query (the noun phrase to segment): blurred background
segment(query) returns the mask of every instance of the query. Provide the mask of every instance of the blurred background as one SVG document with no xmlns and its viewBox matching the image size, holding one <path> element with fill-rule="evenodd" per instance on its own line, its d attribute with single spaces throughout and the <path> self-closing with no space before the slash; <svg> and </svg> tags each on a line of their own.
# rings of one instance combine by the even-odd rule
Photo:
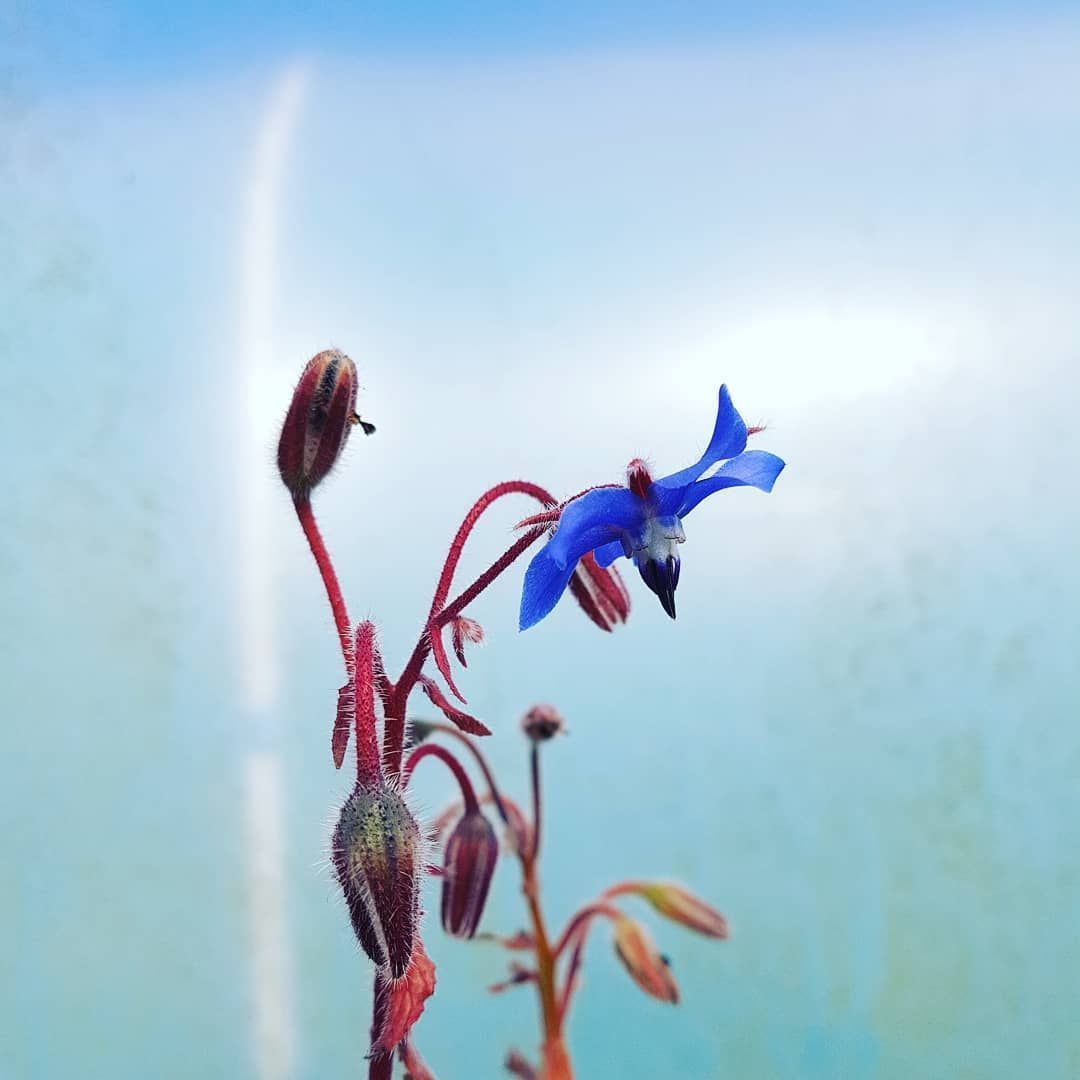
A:
<svg viewBox="0 0 1080 1080">
<path fill-rule="evenodd" d="M 633 455 L 669 472 L 695 458 L 709 436 L 720 381 L 788 467 L 771 496 L 736 490 L 707 502 L 689 522 L 675 624 L 631 572 L 631 623 L 608 637 L 568 602 L 529 634 L 515 633 L 521 565 L 474 607 L 490 638 L 462 681 L 506 787 L 524 796 L 527 758 L 517 719 L 536 700 L 558 704 L 572 734 L 547 748 L 546 900 L 557 921 L 618 877 L 674 875 L 730 918 L 734 938 L 719 945 L 652 923 L 684 992 L 676 1010 L 640 995 L 596 933 L 569 1037 L 581 1077 L 1080 1077 L 1076 1008 L 1080 965 L 1080 574 L 1077 569 L 1080 355 L 1080 19 L 1064 5 L 943 4 L 574 5 L 81 5 L 5 0 L 0 6 L 0 433 L 10 472 L 0 532 L 0 860 L 0 1076 L 342 1078 L 363 1073 L 371 985 L 325 863 L 328 828 L 350 782 L 331 767 L 329 737 L 341 659 L 320 584 L 272 462 L 277 427 L 304 361 L 331 344 L 355 357 L 375 438 L 356 437 L 316 503 L 354 618 L 375 618 L 390 668 L 405 661 L 459 516 L 489 483 L 524 476 L 564 494 L 619 477 Z M 488 946 L 450 942 L 427 920 L 440 986 L 416 1033 L 440 1078 L 497 1076 L 507 1046 L 536 1051 L 535 999 L 527 989 L 488 998 L 505 960 Z M 516 878 L 504 863 L 483 925 L 507 933 L 523 924 Z M 500 552 L 522 507 L 509 505 L 477 532 L 464 572 Z M 451 792 L 435 768 L 418 785 L 421 805 L 435 813 Z"/>
</svg>

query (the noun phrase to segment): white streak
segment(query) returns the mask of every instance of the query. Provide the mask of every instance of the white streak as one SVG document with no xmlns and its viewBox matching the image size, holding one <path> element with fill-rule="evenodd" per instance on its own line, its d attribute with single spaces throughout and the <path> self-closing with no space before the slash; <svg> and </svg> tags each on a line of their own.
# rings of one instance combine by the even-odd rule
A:
<svg viewBox="0 0 1080 1080">
<path fill-rule="evenodd" d="M 306 77 L 303 68 L 293 67 L 284 74 L 270 101 L 256 143 L 242 242 L 241 289 L 241 349 L 243 360 L 246 418 L 238 506 L 243 534 L 243 556 L 240 568 L 244 698 L 249 709 L 263 711 L 276 697 L 277 685 L 274 631 L 272 546 L 269 542 L 272 498 L 285 498 L 271 459 L 276 430 L 288 403 L 287 397 L 279 401 L 281 389 L 274 377 L 274 291 L 278 260 L 279 206 L 285 162 L 302 99 Z"/>
<path fill-rule="evenodd" d="M 246 841 L 249 861 L 250 926 L 252 941 L 252 979 L 254 1014 L 254 1051 L 257 1076 L 262 1080 L 284 1080 L 292 1073 L 293 1039 L 284 900 L 283 864 L 284 860 L 282 786 L 280 760 L 277 754 L 255 753 L 248 756 L 245 775 Z"/>
<path fill-rule="evenodd" d="M 245 422 L 239 454 L 236 505 L 240 530 L 239 573 L 239 648 L 245 710 L 253 720 L 267 720 L 276 704 L 278 690 L 275 628 L 273 548 L 270 542 L 273 498 L 285 499 L 269 455 L 286 400 L 276 400 L 274 341 L 275 280 L 278 264 L 278 227 L 284 169 L 303 94 L 306 73 L 296 65 L 283 74 L 268 105 L 256 140 L 241 243 L 240 290 L 241 323 L 239 349 Z M 284 1080 L 292 1073 L 294 1041 L 285 903 L 282 769 L 277 753 L 259 753 L 248 756 L 245 775 L 246 844 L 249 860 L 249 895 L 254 1059 L 259 1080 Z"/>
</svg>

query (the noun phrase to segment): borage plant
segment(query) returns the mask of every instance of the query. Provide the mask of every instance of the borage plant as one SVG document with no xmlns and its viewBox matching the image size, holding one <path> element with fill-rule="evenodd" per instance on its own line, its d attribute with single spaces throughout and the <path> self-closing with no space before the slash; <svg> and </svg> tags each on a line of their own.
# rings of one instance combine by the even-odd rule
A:
<svg viewBox="0 0 1080 1080">
<path fill-rule="evenodd" d="M 357 374 L 351 359 L 331 349 L 310 360 L 293 394 L 278 447 L 278 466 L 324 583 L 337 629 L 346 678 L 339 693 L 331 743 L 334 765 L 340 769 L 353 736 L 357 778 L 332 835 L 332 859 L 358 942 L 375 967 L 369 1079 L 389 1080 L 396 1050 L 413 1080 L 434 1076 L 417 1052 L 412 1030 L 435 986 L 435 970 L 420 941 L 420 879 L 425 871 L 442 877 L 442 928 L 460 938 L 484 937 L 520 954 L 507 980 L 492 989 L 530 983 L 538 994 L 543 1035 L 538 1068 L 511 1051 L 505 1067 L 517 1076 L 564 1080 L 573 1074 L 563 1032 L 591 925 L 610 920 L 617 954 L 642 990 L 671 1003 L 679 997 L 673 976 L 644 928 L 614 904 L 621 897 L 639 896 L 662 915 L 709 937 L 724 938 L 727 931 L 723 916 L 676 884 L 632 881 L 616 884 L 572 916 L 558 936 L 550 934 L 543 910 L 538 876 L 541 830 L 540 746 L 560 730 L 562 721 L 551 706 L 535 706 L 522 723 L 531 744 L 531 812 L 528 816 L 502 791 L 474 738 L 491 734 L 485 725 L 450 699 L 467 704 L 454 679 L 445 637 L 461 667 L 466 667 L 466 646 L 483 640 L 483 629 L 464 612 L 483 591 L 537 541 L 548 538 L 525 573 L 518 625 L 527 630 L 551 611 L 567 588 L 593 623 L 608 632 L 629 616 L 630 596 L 613 564 L 619 557 L 631 558 L 668 615 L 674 618 L 684 518 L 708 495 L 731 486 L 753 486 L 769 492 L 784 463 L 773 454 L 745 450 L 749 430 L 721 386 L 716 422 L 707 449 L 693 465 L 655 481 L 641 458 L 630 461 L 625 485 L 598 485 L 560 502 L 538 484 L 504 481 L 485 492 L 470 509 L 450 545 L 420 637 L 396 680 L 387 676 L 371 621 L 352 626 L 335 572 L 312 511 L 311 494 L 336 463 L 354 424 L 375 431 L 356 414 Z M 517 525 L 519 536 L 482 574 L 455 594 L 454 581 L 463 549 L 479 519 L 498 499 L 523 494 L 542 507 Z M 503 822 L 510 850 L 519 863 L 530 928 L 506 937 L 476 934 L 500 847 L 485 805 Z M 414 769 L 427 757 L 448 767 L 460 789 L 462 799 L 425 834 L 404 797 Z M 406 709 L 418 687 L 447 722 L 406 725 Z M 460 759 L 432 735 L 456 740 L 481 771 L 486 789 L 479 797 Z M 424 865 L 428 845 L 446 835 L 442 867 Z"/>
</svg>

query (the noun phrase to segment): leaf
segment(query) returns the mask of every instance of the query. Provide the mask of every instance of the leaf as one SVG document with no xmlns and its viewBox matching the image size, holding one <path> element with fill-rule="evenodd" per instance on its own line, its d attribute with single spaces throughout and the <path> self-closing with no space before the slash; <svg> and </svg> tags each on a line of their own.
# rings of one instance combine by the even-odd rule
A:
<svg viewBox="0 0 1080 1080">
<path fill-rule="evenodd" d="M 453 723 L 465 733 L 481 736 L 491 735 L 490 729 L 474 717 L 464 712 L 449 702 L 436 683 L 430 677 L 421 675 L 419 680 L 430 701 Z"/>
</svg>

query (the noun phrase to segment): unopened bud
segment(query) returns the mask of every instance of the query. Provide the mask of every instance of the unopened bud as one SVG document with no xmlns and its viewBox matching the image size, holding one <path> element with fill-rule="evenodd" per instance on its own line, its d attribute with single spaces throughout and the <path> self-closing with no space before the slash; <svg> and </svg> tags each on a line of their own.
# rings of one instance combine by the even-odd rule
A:
<svg viewBox="0 0 1080 1080">
<path fill-rule="evenodd" d="M 527 737 L 536 742 L 547 741 L 564 729 L 564 723 L 562 717 L 552 705 L 540 704 L 533 707 L 527 712 L 522 721 L 522 728 Z"/>
<path fill-rule="evenodd" d="M 494 829 L 483 813 L 477 809 L 465 813 L 450 834 L 445 849 L 442 885 L 441 919 L 444 930 L 454 936 L 470 939 L 474 936 L 484 907 L 499 853 L 498 840 Z"/>
<path fill-rule="evenodd" d="M 343 807 L 332 843 L 333 862 L 348 906 L 354 931 L 367 956 L 378 966 L 387 968 L 395 980 L 404 975 L 410 961 L 419 913 L 418 886 L 422 845 L 419 827 L 398 791 L 384 786 L 373 788 L 357 786 Z"/>
<path fill-rule="evenodd" d="M 646 929 L 640 924 L 626 916 L 620 915 L 615 921 L 615 949 L 618 956 L 633 979 L 644 992 L 662 1001 L 674 1004 L 679 1000 L 678 988 L 669 969 L 667 960 L 656 949 Z"/>
<path fill-rule="evenodd" d="M 278 447 L 278 466 L 283 482 L 296 500 L 306 499 L 336 463 L 354 424 L 360 423 L 369 435 L 375 428 L 359 419 L 355 412 L 357 389 L 357 374 L 354 362 L 342 352 L 333 349 L 320 352 L 309 361 L 296 387 L 283 425 Z"/>
<path fill-rule="evenodd" d="M 658 913 L 675 922 L 708 937 L 725 940 L 729 934 L 727 921 L 722 914 L 679 885 L 663 882 L 637 882 L 618 887 L 617 892 L 636 894 L 647 900 Z"/>
<path fill-rule="evenodd" d="M 593 553 L 589 551 L 578 563 L 569 583 L 569 590 L 591 621 L 603 630 L 611 632 L 617 624 L 626 622 L 630 609 L 630 596 L 617 570 L 613 567 L 604 568 L 599 565 Z"/>
</svg>

